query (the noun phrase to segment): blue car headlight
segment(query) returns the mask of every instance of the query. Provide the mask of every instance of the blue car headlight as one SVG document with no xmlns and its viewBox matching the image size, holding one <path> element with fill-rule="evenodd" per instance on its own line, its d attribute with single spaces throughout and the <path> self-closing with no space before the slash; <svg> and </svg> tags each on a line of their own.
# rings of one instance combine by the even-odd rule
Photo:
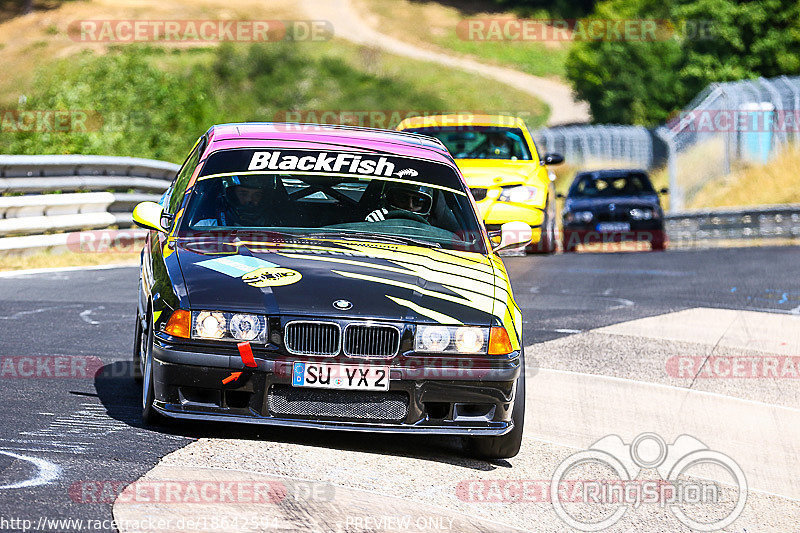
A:
<svg viewBox="0 0 800 533">
<path fill-rule="evenodd" d="M 576 222 L 587 223 L 592 221 L 594 217 L 593 213 L 589 211 L 577 211 L 565 213 L 565 220 L 567 223 L 572 222 Z"/>
<path fill-rule="evenodd" d="M 653 210 L 645 208 L 634 208 L 629 211 L 630 217 L 634 220 L 649 220 L 657 217 Z"/>
</svg>

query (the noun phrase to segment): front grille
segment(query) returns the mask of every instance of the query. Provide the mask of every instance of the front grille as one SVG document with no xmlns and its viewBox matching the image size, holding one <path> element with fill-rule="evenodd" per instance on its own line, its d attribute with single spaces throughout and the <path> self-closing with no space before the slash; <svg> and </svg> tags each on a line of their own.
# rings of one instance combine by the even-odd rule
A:
<svg viewBox="0 0 800 533">
<path fill-rule="evenodd" d="M 341 341 L 341 331 L 338 324 L 327 322 L 303 321 L 295 321 L 287 324 L 285 329 L 284 344 L 289 352 L 296 355 L 308 355 L 333 356 L 339 354 Z"/>
<path fill-rule="evenodd" d="M 345 327 L 344 340 L 344 352 L 347 356 L 354 357 L 377 358 L 392 358 L 398 353 L 400 340 L 400 332 L 396 327 L 387 325 L 351 324 Z"/>
<path fill-rule="evenodd" d="M 630 221 L 629 209 L 619 209 L 621 210 L 599 212 L 595 213 L 594 221 L 599 222 L 625 222 Z"/>
<path fill-rule="evenodd" d="M 268 392 L 268 408 L 271 415 L 292 418 L 303 418 L 349 420 L 374 420 L 396 422 L 402 422 L 407 416 L 409 399 L 406 392 L 393 392 L 341 391 L 320 389 L 298 388 L 282 385 L 272 385 Z"/>
<path fill-rule="evenodd" d="M 475 201 L 480 201 L 486 198 L 488 190 L 487 188 L 470 188 L 470 190 L 472 194 Z"/>
</svg>

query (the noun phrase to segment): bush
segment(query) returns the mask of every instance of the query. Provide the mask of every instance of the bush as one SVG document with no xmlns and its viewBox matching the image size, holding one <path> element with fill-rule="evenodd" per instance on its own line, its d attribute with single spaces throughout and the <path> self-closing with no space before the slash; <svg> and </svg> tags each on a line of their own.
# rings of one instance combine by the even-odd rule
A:
<svg viewBox="0 0 800 533">
<path fill-rule="evenodd" d="M 89 119 L 90 131 L 74 131 L 67 133 L 20 132 L 0 134 L 6 153 L 30 154 L 69 153 L 138 156 L 181 162 L 192 143 L 212 124 L 243 121 L 270 121 L 281 111 L 297 110 L 444 109 L 446 104 L 435 95 L 414 88 L 405 81 L 361 72 L 339 59 L 324 56 L 316 57 L 304 48 L 292 43 L 272 43 L 243 46 L 225 45 L 211 51 L 170 50 L 154 47 L 121 46 L 100 57 L 88 52 L 40 72 L 36 84 L 37 92 L 29 96 L 22 109 L 88 110 L 90 115 L 100 117 L 102 125 Z"/>
<path fill-rule="evenodd" d="M 588 101 L 595 121 L 652 125 L 663 121 L 672 113 L 680 109 L 710 83 L 800 73 L 800 3 L 777 0 L 607 0 L 597 5 L 594 16 L 603 19 L 656 19 L 670 21 L 677 32 L 672 36 L 653 41 L 591 41 L 575 43 L 567 59 L 566 71 L 579 97 Z M 708 24 L 709 32 L 705 34 L 695 32 L 699 24 Z"/>
<path fill-rule="evenodd" d="M 209 96 L 210 78 L 200 69 L 194 69 L 190 76 L 179 76 L 157 70 L 149 60 L 151 52 L 146 49 L 131 48 L 101 56 L 86 53 L 39 75 L 35 86 L 41 89 L 28 98 L 22 109 L 86 111 L 89 116 L 86 131 L 52 132 L 31 131 L 10 134 L 9 153 L 32 154 L 49 153 L 70 154 L 130 155 L 180 161 L 190 143 L 207 128 L 215 107 Z"/>
</svg>

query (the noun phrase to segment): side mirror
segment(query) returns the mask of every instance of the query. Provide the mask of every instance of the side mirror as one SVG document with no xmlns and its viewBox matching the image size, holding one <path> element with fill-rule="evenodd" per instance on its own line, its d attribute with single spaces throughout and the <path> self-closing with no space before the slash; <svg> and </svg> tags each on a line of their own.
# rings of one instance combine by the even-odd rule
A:
<svg viewBox="0 0 800 533">
<path fill-rule="evenodd" d="M 162 224 L 163 207 L 159 204 L 154 202 L 142 202 L 135 206 L 132 216 L 135 224 L 143 228 L 166 233 L 167 231 Z"/>
<path fill-rule="evenodd" d="M 523 222 L 517 221 L 504 223 L 501 227 L 499 231 L 490 232 L 489 236 L 492 240 L 493 246 L 493 251 L 495 252 L 510 248 L 517 247 L 528 244 L 532 239 L 532 231 L 529 225 Z M 499 238 L 499 242 L 494 241 Z"/>
<path fill-rule="evenodd" d="M 669 189 L 665 187 L 666 188 L 662 188 L 659 190 L 659 194 L 667 194 L 669 193 Z"/>
<path fill-rule="evenodd" d="M 564 162 L 564 158 L 561 154 L 555 153 L 548 153 L 540 160 L 540 164 L 545 165 L 554 165 L 559 164 Z"/>
</svg>

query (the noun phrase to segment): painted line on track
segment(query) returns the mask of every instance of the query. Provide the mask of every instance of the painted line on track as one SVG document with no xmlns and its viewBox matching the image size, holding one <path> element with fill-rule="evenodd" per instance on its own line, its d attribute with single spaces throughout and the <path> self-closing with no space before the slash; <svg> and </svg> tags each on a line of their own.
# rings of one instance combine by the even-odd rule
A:
<svg viewBox="0 0 800 533">
<path fill-rule="evenodd" d="M 122 264 L 101 265 L 66 267 L 42 268 L 36 269 L 14 270 L 0 272 L 0 278 L 12 278 L 20 276 L 55 273 L 82 271 L 104 270 L 122 268 L 139 268 L 139 264 L 120 263 Z"/>
<path fill-rule="evenodd" d="M 9 451 L 0 450 L 0 454 L 8 456 L 21 461 L 25 461 L 34 465 L 38 470 L 36 476 L 22 481 L 5 485 L 0 485 L 0 490 L 5 490 L 32 487 L 47 484 L 59 478 L 61 474 L 61 468 L 58 466 L 46 460 L 14 453 Z"/>
</svg>

